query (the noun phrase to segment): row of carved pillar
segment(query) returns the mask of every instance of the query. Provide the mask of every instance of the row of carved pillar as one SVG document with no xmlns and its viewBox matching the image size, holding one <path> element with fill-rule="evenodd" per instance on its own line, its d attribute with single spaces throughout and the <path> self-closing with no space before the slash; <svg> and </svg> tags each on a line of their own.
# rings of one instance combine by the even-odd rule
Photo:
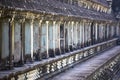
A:
<svg viewBox="0 0 120 80">
<path fill-rule="evenodd" d="M 69 52 L 79 49 L 105 41 L 109 40 L 119 35 L 119 26 L 117 25 L 113 25 L 109 23 L 101 23 L 90 21 L 83 21 L 85 20 L 77 21 L 49 21 L 34 19 L 16 19 L 13 18 L 9 19 L 2 19 L 0 22 L 0 46 L 0 70 L 9 69 L 13 68 L 13 66 L 21 66 L 25 63 L 30 63 L 34 61 L 35 60 L 39 60 L 46 59 Z"/>
</svg>

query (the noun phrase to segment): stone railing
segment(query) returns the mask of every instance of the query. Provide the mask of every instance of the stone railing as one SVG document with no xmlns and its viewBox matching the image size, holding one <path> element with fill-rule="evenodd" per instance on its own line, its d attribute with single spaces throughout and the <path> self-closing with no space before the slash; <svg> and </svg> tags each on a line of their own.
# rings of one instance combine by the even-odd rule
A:
<svg viewBox="0 0 120 80">
<path fill-rule="evenodd" d="M 115 56 L 105 63 L 98 69 L 93 73 L 92 74 L 88 76 L 86 80 L 119 80 L 115 78 L 117 78 L 116 75 L 120 70 L 120 54 L 119 54 Z M 120 76 L 119 75 L 119 77 L 120 77 Z"/>
<path fill-rule="evenodd" d="M 16 68 L 13 69 L 15 70 L 6 71 L 4 71 L 2 72 L 1 70 L 0 74 L 2 74 L 1 77 L 0 75 L 0 79 L 22 80 L 29 80 L 42 79 L 44 79 L 42 80 L 47 79 L 71 67 L 72 67 L 77 64 L 83 61 L 83 60 L 87 60 L 89 58 L 102 52 L 103 51 L 104 51 L 113 47 L 117 45 L 116 44 L 117 38 L 107 41 L 97 44 L 87 47 L 84 48 L 80 50 L 78 50 L 71 52 L 65 54 L 60 56 L 56 56 L 55 58 L 52 58 L 37 62 L 35 62 L 31 64 L 26 64 L 22 67 Z M 3 74 L 1 73 L 4 73 L 5 74 Z M 96 72 L 95 74 L 97 74 Z"/>
</svg>

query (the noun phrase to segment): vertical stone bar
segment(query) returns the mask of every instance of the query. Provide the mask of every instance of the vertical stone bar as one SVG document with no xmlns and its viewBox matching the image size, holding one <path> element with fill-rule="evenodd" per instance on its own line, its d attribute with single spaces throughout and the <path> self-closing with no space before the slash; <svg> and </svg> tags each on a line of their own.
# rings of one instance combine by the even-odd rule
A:
<svg viewBox="0 0 120 80">
<path fill-rule="evenodd" d="M 68 26 L 69 32 L 69 37 L 68 35 L 69 39 L 69 48 L 71 52 L 73 50 L 72 46 L 73 48 L 72 43 L 73 43 L 72 40 L 72 23 L 71 22 L 67 23 L 70 25 Z"/>
<path fill-rule="evenodd" d="M 72 38 L 73 42 L 73 48 L 75 51 L 75 40 L 76 42 L 75 38 L 76 40 L 75 29 L 75 21 L 72 28 L 73 30 Z"/>
<path fill-rule="evenodd" d="M 63 25 L 64 29 L 63 34 L 64 32 L 63 41 L 63 45 L 64 43 L 63 47 L 63 51 L 65 54 L 65 30 L 66 22 L 64 22 Z"/>
<path fill-rule="evenodd" d="M 87 23 L 86 21 L 85 26 L 85 47 L 87 47 L 87 36 L 88 38 L 87 33 L 88 33 L 87 30 L 87 26 L 88 28 Z"/>
<path fill-rule="evenodd" d="M 84 44 L 86 48 L 87 45 L 87 36 L 88 38 L 87 33 L 88 33 L 87 30 L 87 22 L 85 22 L 84 29 L 85 39 L 85 43 Z"/>
<path fill-rule="evenodd" d="M 9 56 L 9 68 L 12 69 L 13 67 L 13 60 L 14 48 L 14 21 L 13 23 L 14 19 L 13 17 L 10 21 L 9 19 L 9 51 L 10 49 Z"/>
<path fill-rule="evenodd" d="M 71 22 L 72 26 L 71 25 L 72 29 L 71 31 L 72 33 L 72 50 L 74 47 L 74 39 L 73 38 L 74 34 L 73 36 L 74 32 L 73 28 L 74 26 L 74 22 L 73 21 Z"/>
<path fill-rule="evenodd" d="M 80 49 L 80 22 L 78 22 L 77 29 L 77 40 L 78 44 L 77 42 L 77 48 Z"/>
<path fill-rule="evenodd" d="M 39 23 L 39 49 L 37 53 L 38 53 L 38 60 L 42 60 L 41 47 L 41 35 L 42 27 L 41 29 L 42 25 L 42 20 L 40 20 Z"/>
<path fill-rule="evenodd" d="M 108 31 L 108 41 L 110 38 L 110 30 L 109 27 L 110 29 L 109 25 L 110 24 L 107 25 Z"/>
<path fill-rule="evenodd" d="M 84 46 L 85 37 L 84 34 L 85 36 L 84 31 L 84 26 L 85 22 L 82 22 L 82 35 L 83 33 L 82 38 L 82 49 Z"/>
<path fill-rule="evenodd" d="M 68 22 L 68 27 L 67 25 L 68 29 L 68 48 L 70 52 L 70 39 L 71 41 L 70 36 L 70 22 Z"/>
<path fill-rule="evenodd" d="M 77 48 L 78 40 L 78 22 L 76 22 L 76 29 L 75 27 L 76 34 L 75 32 L 76 38 L 76 50 L 78 47 Z"/>
<path fill-rule="evenodd" d="M 102 22 L 100 28 L 101 26 L 101 41 L 103 41 L 103 24 Z"/>
<path fill-rule="evenodd" d="M 91 45 L 91 21 L 89 24 L 89 45 Z"/>
<path fill-rule="evenodd" d="M 56 44 L 55 40 L 57 39 L 55 39 L 56 35 L 56 30 L 55 32 L 56 28 L 55 30 L 56 26 L 56 21 L 53 21 L 53 45 L 54 57 L 55 55 L 55 42 Z"/>
<path fill-rule="evenodd" d="M 66 30 L 66 25 L 67 23 L 65 21 L 64 26 L 64 54 L 66 51 L 65 52 L 66 47 L 66 34 L 65 36 Z"/>
<path fill-rule="evenodd" d="M 49 54 L 48 50 L 49 46 L 48 35 L 48 31 L 49 21 L 46 21 L 47 33 L 46 38 L 47 36 L 47 47 L 46 45 L 47 49 L 47 58 L 49 58 Z"/>
<path fill-rule="evenodd" d="M 0 23 L 0 68 L 2 65 L 1 66 L 2 59 L 2 29 L 1 20 Z M 0 69 L 1 71 L 1 67 Z"/>
<path fill-rule="evenodd" d="M 62 55 L 64 52 L 64 28 L 65 30 L 64 25 L 62 22 L 60 25 L 60 48 Z"/>
<path fill-rule="evenodd" d="M 88 41 L 87 39 L 88 43 L 88 47 L 90 44 L 90 21 L 88 24 L 88 28 L 87 26 L 88 30 L 87 34 L 88 32 Z"/>
<path fill-rule="evenodd" d="M 82 28 L 82 22 L 80 22 L 80 44 L 82 48 L 83 43 L 81 42 L 83 41 L 82 32 L 83 31 Z"/>
<path fill-rule="evenodd" d="M 68 23 L 67 21 L 65 24 L 65 32 L 64 30 L 65 34 L 65 52 L 68 52 L 69 50 L 69 39 L 68 36 L 69 38 L 68 34 L 69 32 L 68 31 L 68 26 L 69 28 Z"/>
<path fill-rule="evenodd" d="M 88 45 L 88 22 L 86 22 L 86 48 Z"/>
<path fill-rule="evenodd" d="M 107 41 L 109 37 L 109 32 L 108 34 L 109 30 L 108 27 L 108 23 L 106 24 L 107 30 Z"/>
<path fill-rule="evenodd" d="M 119 29 L 120 31 L 119 27 L 119 23 L 117 23 L 116 34 L 118 38 L 119 36 Z"/>
<path fill-rule="evenodd" d="M 101 43 L 101 35 L 102 37 L 101 32 L 101 24 L 99 24 L 99 39 Z"/>
<path fill-rule="evenodd" d="M 25 19 L 21 19 L 21 63 L 23 66 L 25 59 Z"/>
<path fill-rule="evenodd" d="M 99 37 L 100 33 L 99 22 L 97 26 L 98 26 L 97 33 L 98 31 L 98 39 L 97 44 L 99 42 L 100 36 Z"/>
<path fill-rule="evenodd" d="M 97 35 L 98 31 L 97 32 L 98 28 L 98 24 L 96 22 L 96 24 L 95 28 L 96 26 L 95 31 L 95 43 L 97 43 L 98 39 L 98 33 Z"/>
<path fill-rule="evenodd" d="M 99 24 L 97 22 L 97 44 L 99 41 Z"/>
<path fill-rule="evenodd" d="M 105 39 L 105 24 L 103 24 L 103 42 Z"/>
<path fill-rule="evenodd" d="M 32 18 L 30 29 L 31 27 L 31 58 L 33 62 L 33 24 L 34 20 Z"/>
<path fill-rule="evenodd" d="M 90 33 L 90 29 L 89 31 L 90 27 L 89 29 L 90 22 L 88 22 L 87 29 L 87 37 L 88 35 L 87 40 L 87 46 L 89 46 L 89 45 L 90 36 L 89 38 Z"/>
<path fill-rule="evenodd" d="M 105 42 L 107 38 L 107 25 L 105 23 Z"/>
<path fill-rule="evenodd" d="M 117 26 L 118 25 L 114 24 L 114 37 L 113 35 L 114 39 L 116 37 L 117 29 L 116 31 Z"/>
<path fill-rule="evenodd" d="M 94 22 L 92 22 L 91 29 L 91 43 L 93 46 L 94 42 Z"/>
</svg>

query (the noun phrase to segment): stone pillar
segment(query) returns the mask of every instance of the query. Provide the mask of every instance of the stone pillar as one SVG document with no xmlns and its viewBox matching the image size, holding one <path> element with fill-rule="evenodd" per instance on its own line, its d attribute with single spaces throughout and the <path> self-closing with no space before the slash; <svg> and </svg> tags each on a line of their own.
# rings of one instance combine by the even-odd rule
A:
<svg viewBox="0 0 120 80">
<path fill-rule="evenodd" d="M 0 30 L 0 67 L 2 66 L 1 62 L 2 64 L 2 31 L 1 20 L 0 22 L 0 27 L 1 25 Z M 0 69 L 1 71 L 1 68 Z"/>
<path fill-rule="evenodd" d="M 77 48 L 80 49 L 80 22 L 78 22 L 77 29 L 77 40 L 78 44 L 77 42 Z"/>
<path fill-rule="evenodd" d="M 31 20 L 26 20 L 25 25 L 25 58 L 26 60 L 25 61 L 29 63 L 29 62 L 33 62 L 33 24 L 34 20 L 33 19 Z"/>
<path fill-rule="evenodd" d="M 73 40 L 74 36 L 73 33 L 75 32 L 73 30 L 74 24 L 73 20 L 71 23 L 72 25 L 72 32 L 71 30 L 72 34 L 72 50 L 74 47 L 74 38 Z"/>
<path fill-rule="evenodd" d="M 21 64 L 23 65 L 25 61 L 25 19 L 21 19 Z"/>
<path fill-rule="evenodd" d="M 105 42 L 107 39 L 107 24 L 105 24 Z"/>
<path fill-rule="evenodd" d="M 90 21 L 89 26 L 89 45 L 91 45 L 91 25 L 92 23 Z"/>
<path fill-rule="evenodd" d="M 84 24 L 86 23 L 82 22 L 82 49 L 84 47 L 85 39 L 84 28 Z"/>
<path fill-rule="evenodd" d="M 55 52 L 55 46 L 56 40 L 55 42 L 56 38 L 55 40 L 56 34 L 56 30 L 55 32 L 56 28 L 56 21 L 53 21 L 53 44 L 54 56 L 56 55 Z"/>
<path fill-rule="evenodd" d="M 64 33 L 65 39 L 64 38 L 65 42 L 64 40 L 65 44 L 64 42 L 65 47 L 64 45 L 65 48 L 65 52 L 68 52 L 69 50 L 69 40 L 68 36 L 69 38 L 68 34 L 69 32 L 68 31 L 69 25 L 68 27 L 68 22 L 66 22 L 65 25 L 65 29 Z"/>
<path fill-rule="evenodd" d="M 95 36 L 96 34 L 95 39 L 95 43 L 97 43 L 98 39 L 98 24 L 96 22 L 95 28 L 96 26 L 95 31 Z"/>
<path fill-rule="evenodd" d="M 42 60 L 41 47 L 41 30 L 42 24 L 42 20 L 40 20 L 39 23 L 39 45 L 38 56 L 38 60 Z"/>
<path fill-rule="evenodd" d="M 93 30 L 94 23 L 92 21 L 91 30 L 91 43 L 93 46 L 94 37 L 93 33 L 94 29 Z"/>
<path fill-rule="evenodd" d="M 69 37 L 68 35 L 69 39 L 69 48 L 71 52 L 73 49 L 73 26 L 74 22 L 70 22 L 68 23 L 69 25 L 68 29 L 69 27 Z"/>
<path fill-rule="evenodd" d="M 33 24 L 34 20 L 32 18 L 30 29 L 31 27 L 31 58 L 33 62 Z"/>
<path fill-rule="evenodd" d="M 10 50 L 9 54 L 9 58 L 10 60 L 9 61 L 10 69 L 14 68 L 13 67 L 13 61 L 14 49 L 14 16 L 9 22 L 9 52 Z"/>
<path fill-rule="evenodd" d="M 82 48 L 83 46 L 83 28 L 82 24 L 83 24 L 81 20 L 80 25 L 80 44 Z"/>
<path fill-rule="evenodd" d="M 71 34 L 70 27 L 70 22 L 68 22 L 68 48 L 70 52 L 70 44 L 71 46 L 70 42 L 71 38 L 70 32 Z"/>
<path fill-rule="evenodd" d="M 47 30 L 46 34 L 47 32 L 46 38 L 47 36 L 47 44 L 46 42 L 47 46 L 47 56 L 45 57 L 49 58 L 49 54 L 48 50 L 49 46 L 48 35 L 48 33 L 49 21 L 46 21 Z"/>
<path fill-rule="evenodd" d="M 75 27 L 76 34 L 75 32 L 76 38 L 76 48 L 79 48 L 77 47 L 78 41 L 78 22 L 76 22 L 76 29 Z"/>
</svg>

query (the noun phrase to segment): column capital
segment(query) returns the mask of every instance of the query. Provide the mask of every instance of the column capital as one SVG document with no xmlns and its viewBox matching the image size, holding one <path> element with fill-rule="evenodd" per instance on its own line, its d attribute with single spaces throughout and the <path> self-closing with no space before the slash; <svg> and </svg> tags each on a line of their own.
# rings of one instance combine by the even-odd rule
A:
<svg viewBox="0 0 120 80">
<path fill-rule="evenodd" d="M 73 26 L 74 22 L 74 21 L 71 22 Z"/>
<path fill-rule="evenodd" d="M 53 24 L 56 24 L 56 21 L 53 21 Z"/>
<path fill-rule="evenodd" d="M 50 21 L 46 21 L 47 25 L 49 22 Z"/>
</svg>

